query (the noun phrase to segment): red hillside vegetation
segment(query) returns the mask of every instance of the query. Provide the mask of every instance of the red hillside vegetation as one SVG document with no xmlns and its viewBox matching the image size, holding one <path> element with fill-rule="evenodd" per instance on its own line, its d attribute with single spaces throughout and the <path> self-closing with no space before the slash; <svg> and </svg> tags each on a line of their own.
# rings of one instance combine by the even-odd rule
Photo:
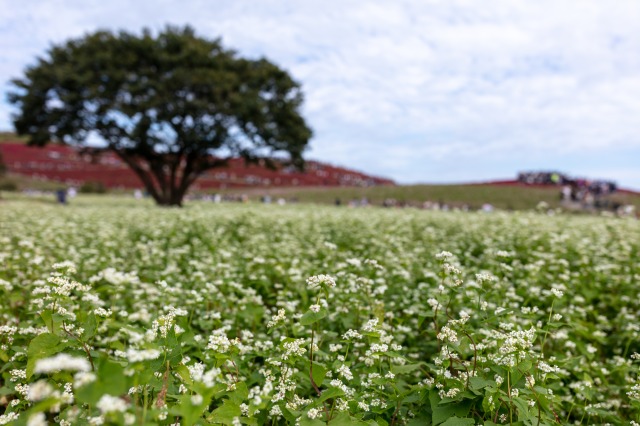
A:
<svg viewBox="0 0 640 426">
<path fill-rule="evenodd" d="M 52 145 L 41 148 L 28 146 L 23 143 L 0 143 L 0 152 L 8 172 L 33 178 L 50 180 L 78 186 L 86 182 L 100 182 L 109 188 L 122 188 L 126 189 L 143 188 L 142 184 L 136 175 L 118 158 L 110 152 L 105 152 L 97 156 L 82 153 L 68 146 Z M 232 159 L 227 167 L 211 169 L 197 180 L 192 189 L 211 189 L 276 186 L 286 187 L 295 186 L 363 186 L 394 185 L 392 180 L 370 176 L 362 173 L 314 161 L 307 161 L 304 173 L 289 167 L 279 167 L 275 171 L 259 165 L 246 165 L 242 159 Z"/>
</svg>

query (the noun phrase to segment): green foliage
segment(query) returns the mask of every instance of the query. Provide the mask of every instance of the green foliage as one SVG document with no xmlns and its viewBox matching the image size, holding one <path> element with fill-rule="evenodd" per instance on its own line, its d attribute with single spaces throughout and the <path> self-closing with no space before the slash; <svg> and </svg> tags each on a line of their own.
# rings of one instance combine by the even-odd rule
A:
<svg viewBox="0 0 640 426">
<path fill-rule="evenodd" d="M 4 162 L 2 153 L 0 150 L 0 177 L 4 176 L 6 174 L 7 168 Z"/>
<path fill-rule="evenodd" d="M 223 165 L 228 157 L 241 156 L 251 162 L 279 151 L 289 153 L 294 164 L 301 165 L 303 152 L 312 133 L 299 113 L 302 102 L 300 87 L 287 73 L 266 59 L 252 60 L 240 58 L 232 51 L 223 48 L 219 40 L 209 40 L 198 37 L 191 28 L 167 28 L 155 36 L 146 29 L 142 35 L 101 31 L 51 47 L 37 63 L 27 68 L 23 78 L 14 80 L 9 100 L 20 109 L 13 122 L 19 135 L 28 135 L 30 144 L 39 145 L 55 142 L 85 146 L 90 135 L 97 136 L 139 176 L 149 192 L 160 205 L 180 205 L 187 190 L 197 177 L 208 169 Z"/>
<path fill-rule="evenodd" d="M 60 424 L 167 425 L 178 424 L 379 426 L 404 425 L 463 425 L 628 424 L 640 417 L 638 318 L 640 302 L 635 296 L 640 252 L 640 227 L 637 221 L 608 218 L 549 216 L 532 213 L 486 214 L 283 206 L 217 205 L 196 202 L 181 210 L 162 210 L 138 203 L 124 205 L 96 197 L 95 203 L 75 203 L 65 208 L 39 202 L 8 202 L 0 212 L 0 224 L 9 223 L 0 236 L 0 298 L 0 395 L 5 403 L 0 422 L 26 425 L 57 419 Z"/>
<path fill-rule="evenodd" d="M 467 207 L 472 210 L 480 209 L 487 202 L 497 209 L 508 210 L 533 210 L 542 202 L 546 203 L 552 209 L 561 208 L 559 189 L 555 187 L 536 187 L 500 185 L 476 185 L 462 184 L 422 185 L 377 186 L 360 188 L 356 187 L 316 187 L 276 188 L 261 189 L 256 194 L 263 195 L 267 193 L 273 197 L 295 198 L 304 203 L 316 203 L 333 205 L 336 199 L 340 199 L 344 205 L 351 200 L 360 200 L 365 197 L 372 205 L 381 206 L 385 199 L 393 199 L 404 202 L 411 206 L 420 207 L 427 201 L 447 204 L 451 209 Z M 634 205 L 640 211 L 640 195 L 620 192 L 613 194 L 610 198 L 612 202 Z M 246 190 L 229 189 L 227 193 L 239 195 L 246 192 Z"/>
<path fill-rule="evenodd" d="M 12 179 L 1 177 L 0 178 L 0 191 L 7 191 L 14 192 L 18 190 L 18 184 Z"/>
<path fill-rule="evenodd" d="M 79 193 L 91 194 L 89 193 L 98 194 L 103 194 L 107 192 L 107 188 L 105 186 L 102 182 L 87 181 L 82 184 L 79 189 Z"/>
<path fill-rule="evenodd" d="M 26 374 L 28 379 L 33 375 L 33 371 L 36 361 L 50 356 L 60 352 L 65 349 L 67 345 L 61 338 L 54 334 L 48 333 L 37 335 L 29 344 L 27 354 L 28 360 L 26 368 Z"/>
</svg>

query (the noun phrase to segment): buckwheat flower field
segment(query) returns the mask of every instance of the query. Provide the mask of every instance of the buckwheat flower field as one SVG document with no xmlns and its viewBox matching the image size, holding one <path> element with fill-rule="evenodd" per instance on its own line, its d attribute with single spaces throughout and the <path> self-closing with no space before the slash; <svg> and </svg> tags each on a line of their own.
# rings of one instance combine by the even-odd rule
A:
<svg viewBox="0 0 640 426">
<path fill-rule="evenodd" d="M 0 204 L 0 424 L 34 425 L 372 425 L 462 425 L 637 424 L 640 420 L 640 299 L 640 224 L 635 220 L 595 217 L 548 216 L 534 213 L 492 214 L 291 206 L 189 204 L 184 210 L 165 209 L 110 198 L 61 207 L 41 202 L 14 200 Z"/>
</svg>

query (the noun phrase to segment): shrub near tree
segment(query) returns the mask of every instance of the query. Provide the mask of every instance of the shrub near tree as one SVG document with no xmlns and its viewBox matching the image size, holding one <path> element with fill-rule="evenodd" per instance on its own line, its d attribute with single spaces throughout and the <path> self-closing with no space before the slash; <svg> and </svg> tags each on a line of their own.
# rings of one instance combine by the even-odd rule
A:
<svg viewBox="0 0 640 426">
<path fill-rule="evenodd" d="M 0 152 L 0 177 L 5 175 L 7 169 L 5 164 L 3 158 L 2 152 Z"/>
<path fill-rule="evenodd" d="M 23 77 L 15 80 L 8 100 L 19 108 L 13 122 L 17 133 L 28 136 L 30 145 L 42 146 L 52 141 L 86 148 L 97 141 L 114 153 L 138 175 L 149 193 L 161 205 L 180 205 L 188 189 L 201 174 L 212 168 L 222 166 L 232 157 L 241 157 L 248 161 L 265 160 L 268 164 L 273 156 L 288 152 L 291 163 L 302 167 L 302 154 L 312 134 L 299 111 L 303 101 L 301 89 L 288 73 L 266 59 L 251 60 L 238 57 L 233 51 L 223 48 L 219 40 L 209 40 L 196 36 L 193 29 L 168 27 L 156 36 L 146 29 L 141 35 L 101 31 L 51 47 L 35 64 L 27 68 Z"/>
</svg>

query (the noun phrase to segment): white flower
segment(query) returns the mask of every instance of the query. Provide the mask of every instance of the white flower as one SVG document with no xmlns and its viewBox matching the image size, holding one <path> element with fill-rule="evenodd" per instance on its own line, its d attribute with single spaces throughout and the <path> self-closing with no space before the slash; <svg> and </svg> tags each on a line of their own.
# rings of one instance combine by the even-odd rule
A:
<svg viewBox="0 0 640 426">
<path fill-rule="evenodd" d="M 342 338 L 345 340 L 358 339 L 362 339 L 362 336 L 358 331 L 350 329 L 348 331 L 343 334 Z"/>
<path fill-rule="evenodd" d="M 52 269 L 65 271 L 70 274 L 74 274 L 76 271 L 76 265 L 71 261 L 66 261 L 56 263 L 52 265 Z"/>
<path fill-rule="evenodd" d="M 82 371 L 80 371 L 73 376 L 73 386 L 77 388 L 81 388 L 83 386 L 93 382 L 96 380 L 96 375 L 90 372 Z"/>
<path fill-rule="evenodd" d="M 363 331 L 366 332 L 374 332 L 379 322 L 377 318 L 376 318 L 369 320 L 362 328 Z"/>
<path fill-rule="evenodd" d="M 532 388 L 533 388 L 535 384 L 535 380 L 533 376 L 529 375 L 527 376 L 526 377 L 526 381 L 527 387 Z"/>
<path fill-rule="evenodd" d="M 35 373 L 47 373 L 63 371 L 82 371 L 86 372 L 91 370 L 90 363 L 85 358 L 79 357 L 73 357 L 65 353 L 61 353 L 53 357 L 43 359 L 36 361 L 35 369 Z"/>
<path fill-rule="evenodd" d="M 446 326 L 443 326 L 440 332 L 437 336 L 438 339 L 443 341 L 447 341 L 454 344 L 458 342 L 458 337 L 456 332 L 445 325 Z"/>
<path fill-rule="evenodd" d="M 122 412 L 126 411 L 128 406 L 126 402 L 121 398 L 105 394 L 100 399 L 96 405 L 103 415 L 104 414 L 112 412 Z"/>
<path fill-rule="evenodd" d="M 275 405 L 274 404 L 269 413 L 270 416 L 274 417 L 278 417 L 282 416 L 282 412 L 279 405 Z"/>
<path fill-rule="evenodd" d="M 555 296 L 559 298 L 563 296 L 563 291 L 554 287 L 554 288 L 551 289 L 551 293 Z"/>
<path fill-rule="evenodd" d="M 48 424 L 46 420 L 45 414 L 41 412 L 33 414 L 29 417 L 27 422 L 27 426 L 45 426 Z"/>
<path fill-rule="evenodd" d="M 45 380 L 41 380 L 28 386 L 28 391 L 26 397 L 28 400 L 33 402 L 40 401 L 48 397 L 53 394 L 54 390 L 52 386 Z"/>
<path fill-rule="evenodd" d="M 327 275 L 319 275 L 313 276 L 308 278 L 306 282 L 309 288 L 313 288 L 318 287 L 323 285 L 330 288 L 334 288 L 336 285 L 335 280 L 331 276 Z"/>
<path fill-rule="evenodd" d="M 308 411 L 307 416 L 311 419 L 315 419 L 321 416 L 321 410 L 314 408 L 312 408 Z"/>
<path fill-rule="evenodd" d="M 107 310 L 101 307 L 94 309 L 94 314 L 101 317 L 108 317 L 112 315 L 112 313 L 111 309 Z"/>
<path fill-rule="evenodd" d="M 451 253 L 447 251 L 443 251 L 435 255 L 435 258 L 441 260 L 450 258 L 453 256 L 452 253 Z"/>
<path fill-rule="evenodd" d="M 16 413 L 11 412 L 13 413 L 8 413 L 0 415 L 0 425 L 3 425 L 8 424 L 13 421 L 18 419 L 19 415 L 20 414 Z"/>
<path fill-rule="evenodd" d="M 480 284 L 493 282 L 497 280 L 495 277 L 485 273 L 478 273 L 480 274 L 476 274 L 476 281 Z"/>
<path fill-rule="evenodd" d="M 267 328 L 271 328 L 276 326 L 280 323 L 285 321 L 286 319 L 286 313 L 285 309 L 279 309 L 277 315 L 272 316 L 272 320 L 267 323 Z"/>
<path fill-rule="evenodd" d="M 130 426 L 128 425 L 132 425 L 135 423 L 136 417 L 134 414 L 130 413 L 125 413 L 124 416 L 125 425 Z"/>
<path fill-rule="evenodd" d="M 319 312 L 321 308 L 320 305 L 316 304 L 314 304 L 309 307 L 310 311 L 315 312 L 313 313 L 317 313 Z"/>
<path fill-rule="evenodd" d="M 137 362 L 141 361 L 157 359 L 161 354 L 160 350 L 152 349 L 137 350 L 129 348 L 126 353 L 126 358 L 131 362 Z"/>
<path fill-rule="evenodd" d="M 338 374 L 348 380 L 352 380 L 353 379 L 353 375 L 349 367 L 343 364 L 343 365 L 338 368 L 337 370 Z"/>
<path fill-rule="evenodd" d="M 25 380 L 26 378 L 26 370 L 14 369 L 10 371 L 11 378 L 10 381 L 13 382 L 20 380 Z"/>
</svg>

